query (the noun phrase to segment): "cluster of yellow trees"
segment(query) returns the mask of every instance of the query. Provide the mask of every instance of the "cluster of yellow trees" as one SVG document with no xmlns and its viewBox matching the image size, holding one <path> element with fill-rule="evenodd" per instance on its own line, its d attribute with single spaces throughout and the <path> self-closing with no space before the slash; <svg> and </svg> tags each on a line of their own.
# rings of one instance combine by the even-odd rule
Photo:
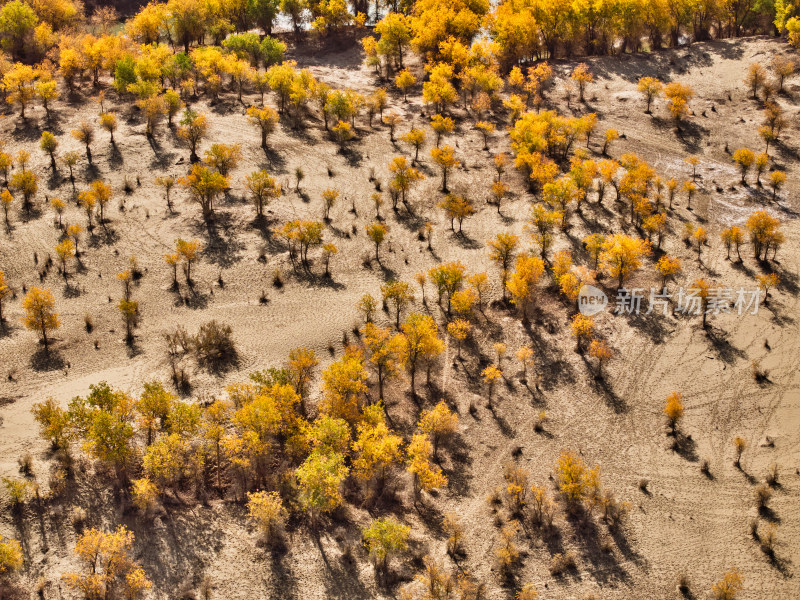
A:
<svg viewBox="0 0 800 600">
<path fill-rule="evenodd" d="M 712 34 L 721 37 L 768 30 L 772 20 L 780 28 L 789 32 L 790 40 L 796 39 L 797 19 L 789 19 L 798 7 L 784 2 L 779 6 L 721 2 L 717 0 L 668 2 L 664 1 L 616 0 L 609 2 L 569 2 L 565 0 L 505 0 L 491 10 L 488 2 L 477 0 L 442 3 L 435 0 L 419 0 L 398 12 L 395 7 L 375 28 L 380 35 L 379 52 L 395 66 L 402 67 L 403 53 L 411 47 L 427 60 L 452 58 L 452 47 L 468 48 L 483 25 L 491 34 L 491 52 L 506 71 L 515 65 L 561 54 L 571 56 L 576 53 L 599 54 L 642 51 L 644 39 L 651 50 L 668 45 L 677 46 L 684 36 L 700 40 L 710 39 Z"/>
<path fill-rule="evenodd" d="M 316 420 L 306 420 L 309 389 L 318 362 L 313 351 L 301 347 L 291 352 L 285 367 L 252 374 L 249 382 L 229 386 L 228 398 L 205 406 L 181 401 L 157 382 L 148 382 L 137 399 L 104 383 L 92 386 L 87 396 L 74 398 L 65 410 L 51 399 L 34 406 L 33 412 L 43 436 L 55 446 L 69 452 L 76 443 L 85 454 L 104 463 L 123 481 L 129 481 L 135 502 L 144 512 L 153 507 L 161 495 L 214 485 L 222 491 L 230 486 L 238 498 L 254 488 L 279 488 L 291 472 L 295 475 L 288 487 L 281 487 L 282 505 L 292 511 L 306 511 L 316 519 L 343 503 L 343 485 L 348 476 L 363 484 L 366 494 L 381 493 L 389 475 L 405 467 L 412 474 L 416 492 L 444 486 L 448 480 L 430 460 L 445 440 L 457 431 L 457 416 L 442 402 L 421 414 L 416 435 L 407 443 L 388 426 L 381 401 L 370 401 L 368 382 L 370 369 L 376 371 L 382 395 L 384 382 L 397 376 L 402 365 L 412 368 L 434 352 L 441 352 L 442 344 L 436 336 L 436 325 L 429 316 L 411 315 L 396 336 L 372 323 L 365 324 L 363 347 L 351 347 L 322 373 L 322 398 Z"/>
</svg>

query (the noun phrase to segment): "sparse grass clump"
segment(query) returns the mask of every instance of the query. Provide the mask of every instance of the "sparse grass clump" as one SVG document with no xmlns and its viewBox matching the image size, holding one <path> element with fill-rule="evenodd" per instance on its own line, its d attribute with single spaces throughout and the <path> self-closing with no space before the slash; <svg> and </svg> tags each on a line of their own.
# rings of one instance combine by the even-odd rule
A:
<svg viewBox="0 0 800 600">
<path fill-rule="evenodd" d="M 233 331 L 231 326 L 213 320 L 202 325 L 193 340 L 192 350 L 200 364 L 213 368 L 219 368 L 236 360 L 237 354 L 236 346 L 233 337 Z"/>
</svg>

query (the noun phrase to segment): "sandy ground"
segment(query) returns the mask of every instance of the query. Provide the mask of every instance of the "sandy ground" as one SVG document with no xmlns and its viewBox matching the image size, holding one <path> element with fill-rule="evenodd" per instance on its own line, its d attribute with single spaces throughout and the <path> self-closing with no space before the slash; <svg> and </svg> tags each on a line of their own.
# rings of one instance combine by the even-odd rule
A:
<svg viewBox="0 0 800 600">
<path fill-rule="evenodd" d="M 690 212 L 679 194 L 663 249 L 681 258 L 685 268 L 674 287 L 704 276 L 727 287 L 753 289 L 759 267 L 746 247 L 742 266 L 726 260 L 718 232 L 762 207 L 781 217 L 787 239 L 773 264 L 783 282 L 757 315 L 713 315 L 709 335 L 699 327 L 699 318 L 598 315 L 597 326 L 615 350 L 604 385 L 596 382 L 568 332 L 569 306 L 543 292 L 539 317 L 528 330 L 507 310 L 494 306 L 481 318 L 477 341 L 462 366 L 448 347 L 426 404 L 444 396 L 460 413 L 460 442 L 441 459 L 451 485 L 419 509 L 402 513 L 415 538 L 413 557 L 392 563 L 397 580 L 410 579 L 425 551 L 450 564 L 439 522 L 444 512 L 457 512 L 465 521 L 467 555 L 458 565 L 488 584 L 487 598 L 510 598 L 513 591 L 500 585 L 492 555 L 499 531 L 485 496 L 503 482 L 502 468 L 518 447 L 535 483 L 552 487 L 549 477 L 560 449 L 570 447 L 601 467 L 604 483 L 633 508 L 623 534 L 611 538 L 611 553 L 599 550 L 606 527 L 588 533 L 558 516 L 559 539 L 546 545 L 535 536 L 519 538 L 525 552 L 518 580 L 537 582 L 542 598 L 644 599 L 677 597 L 677 574 L 688 573 L 695 597 L 702 598 L 727 568 L 736 567 L 745 575 L 744 599 L 780 599 L 800 596 L 794 573 L 800 557 L 800 420 L 798 306 L 797 140 L 800 85 L 790 82 L 779 100 L 790 122 L 774 157 L 789 178 L 776 203 L 766 190 L 742 186 L 725 146 L 762 148 L 757 132 L 762 115 L 741 82 L 747 65 L 788 51 L 775 39 L 711 42 L 655 55 L 590 60 L 597 81 L 588 90 L 586 106 L 564 102 L 561 86 L 571 64 L 555 63 L 560 78 L 549 100 L 564 113 L 597 112 L 603 128 L 616 127 L 626 135 L 610 149 L 613 156 L 635 151 L 664 177 L 689 178 L 686 154 L 700 155 L 699 190 Z M 115 106 L 122 119 L 115 150 L 100 131 L 93 148 L 96 170 L 78 168 L 78 189 L 99 174 L 115 188 L 106 231 L 97 229 L 68 288 L 54 267 L 43 283 L 55 294 L 62 321 L 53 358 L 46 360 L 32 333 L 22 329 L 19 297 L 4 308 L 9 325 L 0 340 L 0 475 L 17 474 L 17 457 L 31 451 L 44 481 L 49 455 L 29 411 L 32 404 L 51 396 L 63 403 L 103 380 L 136 394 L 144 380 L 169 377 L 162 334 L 180 323 L 192 332 L 211 318 L 231 324 L 241 354 L 238 369 L 218 377 L 197 370 L 192 376 L 194 399 L 211 398 L 252 370 L 279 364 L 293 346 L 313 347 L 325 364 L 341 353 L 343 338 L 359 322 L 355 302 L 366 291 L 377 296 L 385 278 L 405 279 L 439 261 L 462 260 L 472 272 L 488 270 L 495 299 L 500 295 L 498 274 L 488 258 L 485 242 L 500 231 L 522 232 L 531 198 L 519 173 L 506 174 L 514 193 L 499 214 L 487 201 L 493 169 L 478 132 L 464 119 L 450 139 L 465 167 L 452 175 L 451 189 L 471 196 L 479 213 L 464 223 L 464 237 L 455 236 L 438 208 L 440 179 L 426 149 L 421 167 L 428 177 L 413 190 L 414 216 L 384 208 L 391 234 L 379 268 L 363 228 L 372 218 L 370 169 L 387 189 L 389 159 L 414 152 L 389 142 L 388 128 L 359 121 L 359 138 L 344 157 L 316 121 L 301 134 L 282 123 L 265 155 L 241 105 L 229 97 L 214 107 L 199 101 L 194 107 L 209 114 L 211 125 L 203 150 L 212 142 L 241 142 L 244 153 L 230 196 L 220 204 L 213 227 L 207 227 L 182 190 L 174 191 L 176 213 L 169 215 L 155 174 L 184 174 L 189 153 L 164 125 L 150 145 L 138 117 L 128 106 Z M 359 527 L 381 512 L 357 504 L 317 535 L 292 527 L 288 553 L 274 556 L 258 546 L 241 507 L 216 501 L 205 507 L 174 508 L 151 523 L 117 509 L 105 484 L 87 477 L 73 498 L 40 519 L 32 512 L 23 520 L 0 514 L 0 534 L 23 539 L 28 580 L 50 579 L 46 598 L 69 598 L 57 579 L 73 566 L 74 531 L 65 516 L 74 502 L 89 509 L 89 524 L 110 527 L 123 521 L 137 533 L 137 555 L 156 583 L 152 598 L 178 598 L 208 573 L 218 598 L 395 598 L 398 587 L 377 586 L 373 569 L 359 543 Z M 297 217 L 322 218 L 321 191 L 329 186 L 342 191 L 326 236 L 340 246 L 328 281 L 316 260 L 313 276 L 294 274 L 287 255 L 269 239 L 276 225 Z M 42 176 L 40 195 L 71 197 L 69 180 L 49 179 L 49 161 L 37 148 L 41 128 L 60 135 L 61 150 L 81 149 L 68 133 L 82 119 L 95 117 L 97 105 L 80 98 L 56 105 L 56 126 L 48 126 L 39 110 L 24 129 L 13 115 L 0 116 L 0 130 L 12 149 L 30 148 L 33 168 Z M 14 213 L 12 233 L 0 235 L 0 267 L 17 290 L 39 284 L 38 269 L 59 238 L 47 207 L 40 216 L 23 221 Z M 535 347 L 542 390 L 533 394 L 520 383 L 510 359 L 495 413 L 487 410 L 479 377 L 495 341 L 505 341 L 512 352 L 525 343 Z M 683 138 L 675 135 L 661 101 L 648 117 L 634 86 L 642 74 L 690 82 L 697 94 Z M 778 534 L 777 561 L 771 564 L 748 533 L 748 523 L 756 514 L 752 491 L 774 461 L 780 468 L 780 483 L 772 503 Z M 378 83 L 353 50 L 334 55 L 297 58 L 326 82 L 367 92 Z M 555 248 L 571 248 L 586 262 L 579 240 L 592 231 L 632 230 L 610 198 L 599 208 L 592 197 Z M 133 349 L 126 346 L 115 303 L 122 293 L 115 276 L 134 254 L 146 273 L 132 292 L 143 313 Z M 170 290 L 171 271 L 161 259 L 178 236 L 202 238 L 208 246 L 194 272 L 195 289 Z M 258 167 L 278 175 L 288 193 L 270 206 L 268 228 L 258 228 L 244 194 L 243 177 Z M 681 430 L 691 436 L 676 453 L 665 433 L 662 411 L 665 397 L 674 389 L 683 392 L 687 410 Z M 399 431 L 411 433 L 417 409 L 398 387 L 389 391 L 388 412 Z M 680 239 L 683 220 L 701 221 L 710 231 L 702 265 Z M 394 96 L 391 106 L 405 117 L 399 132 L 428 121 L 417 92 L 409 104 Z M 549 575 L 550 555 L 567 550 L 577 553 L 578 570 L 560 579 Z M 649 289 L 659 281 L 650 260 L 630 285 Z M 433 254 L 416 235 L 425 220 L 434 222 Z M 740 471 L 733 465 L 736 434 L 749 440 Z M 757 384 L 749 371 L 752 359 L 769 369 L 769 383 Z M 304 168 L 303 197 L 292 191 L 296 166 Z M 536 434 L 532 425 L 541 409 L 550 417 L 544 432 Z M 71 202 L 64 220 L 85 223 L 85 215 Z M 493 135 L 491 151 L 509 150 L 507 136 Z M 410 508 L 409 483 L 402 476 L 400 499 Z M 277 268 L 286 282 L 280 290 L 271 285 Z M 710 460 L 712 480 L 699 471 L 703 459 Z M 124 176 L 135 186 L 130 196 L 122 193 Z M 94 318 L 92 334 L 83 327 L 86 313 Z M 649 480 L 648 494 L 638 488 L 642 478 Z M 440 310 L 417 301 L 416 310 Z"/>
</svg>

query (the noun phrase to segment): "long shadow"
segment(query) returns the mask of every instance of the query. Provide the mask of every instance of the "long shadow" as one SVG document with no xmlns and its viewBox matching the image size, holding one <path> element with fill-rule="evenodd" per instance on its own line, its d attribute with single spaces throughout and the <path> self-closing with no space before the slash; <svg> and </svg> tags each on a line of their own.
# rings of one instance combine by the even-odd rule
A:
<svg viewBox="0 0 800 600">
<path fill-rule="evenodd" d="M 593 578 L 603 584 L 610 584 L 614 582 L 627 582 L 630 578 L 629 574 L 619 563 L 613 553 L 604 551 L 600 543 L 601 533 L 596 523 L 589 514 L 583 513 L 577 515 L 567 515 L 567 521 L 572 527 L 574 536 L 580 547 L 582 556 L 589 564 Z"/>
<path fill-rule="evenodd" d="M 593 386 L 596 392 L 601 395 L 610 408 L 617 414 L 627 413 L 629 409 L 624 399 L 617 395 L 610 384 L 605 377 L 594 377 L 593 380 L 594 384 Z"/>
<path fill-rule="evenodd" d="M 715 352 L 720 360 L 728 364 L 733 364 L 738 359 L 742 359 L 746 358 L 746 353 L 740 349 L 732 345 L 728 339 L 728 333 L 709 324 L 706 333 L 711 347 Z"/>
<path fill-rule="evenodd" d="M 124 163 L 123 156 L 115 142 L 113 144 L 112 142 L 109 154 L 109 166 L 116 169 L 121 167 Z"/>
<path fill-rule="evenodd" d="M 515 433 L 513 428 L 504 417 L 497 412 L 497 403 L 500 402 L 500 397 L 495 396 L 488 408 L 503 435 L 509 438 L 513 437 Z"/>
<path fill-rule="evenodd" d="M 341 147 L 338 153 L 344 157 L 347 161 L 350 166 L 355 167 L 360 166 L 363 160 L 363 154 L 357 150 L 352 147 Z"/>
<path fill-rule="evenodd" d="M 60 352 L 52 347 L 48 350 L 42 347 L 35 352 L 31 358 L 30 364 L 31 368 L 38 372 L 61 370 L 65 368 L 66 364 Z"/>
<path fill-rule="evenodd" d="M 209 239 L 203 253 L 210 262 L 223 268 L 228 268 L 242 260 L 242 252 L 246 247 L 236 236 L 238 227 L 229 213 L 216 212 L 211 219 L 195 226 L 199 230 L 204 229 Z"/>
<path fill-rule="evenodd" d="M 638 329 L 647 335 L 654 344 L 663 344 L 668 337 L 669 332 L 665 324 L 664 315 L 656 308 L 649 314 L 643 311 L 634 312 L 625 316 L 629 326 Z"/>
<path fill-rule="evenodd" d="M 457 435 L 449 442 L 448 447 L 452 464 L 451 468 L 443 470 L 448 479 L 448 488 L 451 493 L 460 497 L 465 497 L 469 495 L 473 477 L 471 468 L 473 460 L 470 455 L 470 447 L 461 435 Z"/>
<path fill-rule="evenodd" d="M 697 462 L 699 459 L 696 449 L 696 444 L 691 435 L 687 435 L 679 430 L 675 434 L 671 448 L 671 449 L 684 459 L 690 462 Z"/>
<path fill-rule="evenodd" d="M 324 583 L 327 598 L 335 598 L 361 600 L 366 600 L 372 597 L 369 591 L 360 579 L 355 565 L 349 565 L 345 562 L 336 565 L 330 561 L 322 545 L 317 533 L 313 538 L 317 546 L 320 556 L 325 567 Z"/>
<path fill-rule="evenodd" d="M 276 173 L 282 174 L 286 173 L 286 160 L 279 152 L 268 146 L 263 149 L 265 156 L 271 170 Z"/>
</svg>

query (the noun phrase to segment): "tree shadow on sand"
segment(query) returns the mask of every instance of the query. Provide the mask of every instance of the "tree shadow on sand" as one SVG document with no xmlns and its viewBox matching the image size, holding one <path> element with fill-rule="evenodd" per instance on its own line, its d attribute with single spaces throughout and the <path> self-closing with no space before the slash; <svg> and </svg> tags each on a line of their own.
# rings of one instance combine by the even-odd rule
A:
<svg viewBox="0 0 800 600">
<path fill-rule="evenodd" d="M 50 349 L 40 348 L 31 356 L 30 366 L 34 371 L 41 372 L 60 370 L 65 368 L 66 364 L 60 352 L 51 346 Z"/>
</svg>

